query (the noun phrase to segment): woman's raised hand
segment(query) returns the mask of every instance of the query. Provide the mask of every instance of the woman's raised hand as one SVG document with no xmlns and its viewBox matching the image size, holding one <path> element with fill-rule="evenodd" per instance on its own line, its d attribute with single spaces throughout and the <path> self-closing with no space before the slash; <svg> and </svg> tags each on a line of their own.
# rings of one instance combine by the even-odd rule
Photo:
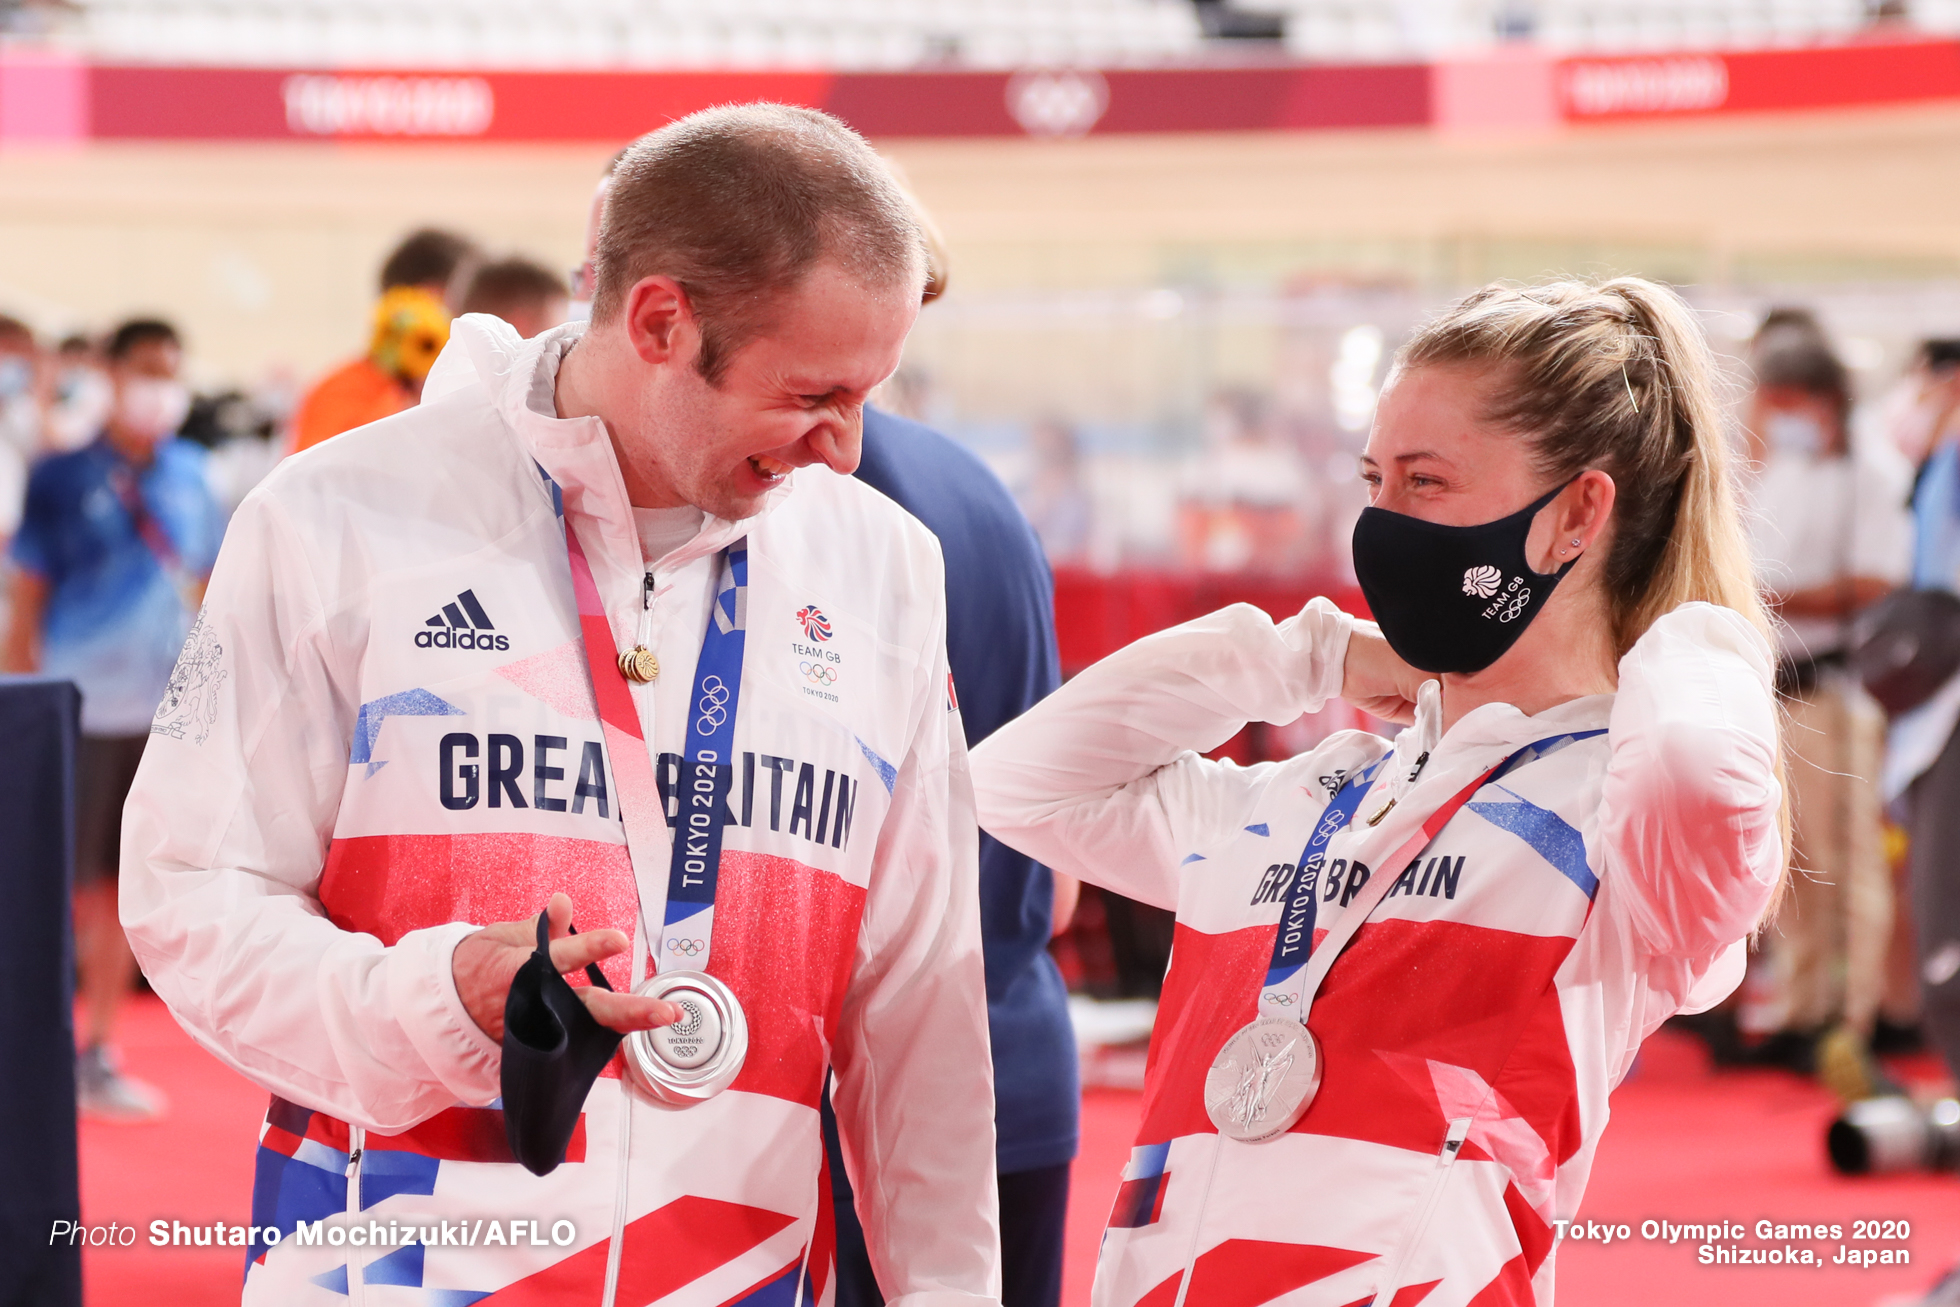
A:
<svg viewBox="0 0 1960 1307">
<path fill-rule="evenodd" d="M 1407 725 L 1413 722 L 1417 698 L 1422 683 L 1432 678 L 1403 662 L 1371 625 L 1357 625 L 1350 637 L 1344 667 L 1343 699 L 1378 718 Z"/>
</svg>

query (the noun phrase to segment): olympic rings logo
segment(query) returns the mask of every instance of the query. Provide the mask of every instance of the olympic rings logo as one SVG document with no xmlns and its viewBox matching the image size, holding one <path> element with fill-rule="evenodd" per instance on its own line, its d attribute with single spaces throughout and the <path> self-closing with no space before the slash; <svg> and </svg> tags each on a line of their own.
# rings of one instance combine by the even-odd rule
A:
<svg viewBox="0 0 1960 1307">
<path fill-rule="evenodd" d="M 1523 588 L 1508 603 L 1502 612 L 1498 614 L 1498 620 L 1502 623 L 1508 623 L 1517 619 L 1531 599 L 1532 591 L 1528 588 Z"/>
<path fill-rule="evenodd" d="M 806 678 L 819 685 L 835 684 L 839 677 L 838 670 L 822 664 L 805 661 L 800 664 L 801 672 Z"/>
<path fill-rule="evenodd" d="M 677 939 L 671 937 L 666 940 L 667 948 L 672 952 L 688 957 L 692 957 L 704 952 L 707 946 L 706 941 L 698 939 Z"/>
<path fill-rule="evenodd" d="M 698 704 L 699 718 L 695 729 L 703 733 L 720 728 L 727 720 L 726 706 L 731 696 L 730 690 L 718 676 L 711 675 L 702 682 L 703 692 Z"/>
<path fill-rule="evenodd" d="M 1297 1000 L 1294 994 L 1270 991 L 1262 996 L 1267 1001 L 1282 1007 L 1290 1006 Z"/>
</svg>

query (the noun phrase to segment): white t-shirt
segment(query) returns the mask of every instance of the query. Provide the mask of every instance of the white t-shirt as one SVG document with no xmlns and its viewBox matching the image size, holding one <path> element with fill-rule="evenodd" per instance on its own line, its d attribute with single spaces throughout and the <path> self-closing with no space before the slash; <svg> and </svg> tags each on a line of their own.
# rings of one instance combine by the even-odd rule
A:
<svg viewBox="0 0 1960 1307">
<path fill-rule="evenodd" d="M 667 509 L 646 509 L 634 507 L 632 511 L 646 566 L 651 568 L 668 553 L 690 541 L 699 532 L 704 521 L 703 510 L 690 505 Z"/>
<path fill-rule="evenodd" d="M 1859 455 L 1817 459 L 1803 454 L 1772 453 L 1753 488 L 1752 546 L 1765 586 L 1785 595 L 1851 577 L 1870 577 L 1898 584 L 1908 579 L 1912 553 L 1912 524 L 1907 502 L 1909 488 L 1891 468 Z M 1832 618 L 1792 617 L 1779 633 L 1782 653 L 1820 655 L 1838 650 L 1843 642 L 1840 622 Z"/>
</svg>

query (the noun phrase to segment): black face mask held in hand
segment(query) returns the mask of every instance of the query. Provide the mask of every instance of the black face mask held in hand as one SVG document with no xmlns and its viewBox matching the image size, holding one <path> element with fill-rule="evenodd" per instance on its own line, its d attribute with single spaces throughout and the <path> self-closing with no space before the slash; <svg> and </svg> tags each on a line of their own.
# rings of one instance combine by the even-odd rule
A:
<svg viewBox="0 0 1960 1307">
<path fill-rule="evenodd" d="M 535 1175 L 545 1176 L 562 1163 L 589 1090 L 624 1036 L 599 1024 L 550 960 L 548 912 L 538 918 L 538 948 L 515 975 L 506 1000 L 502 1049 L 501 1088 L 507 1141 L 514 1157 Z M 608 990 L 612 988 L 595 963 L 585 968 L 592 983 Z"/>
<path fill-rule="evenodd" d="M 1373 507 L 1364 508 L 1353 531 L 1352 552 L 1357 580 L 1386 641 L 1397 655 L 1416 669 L 1433 673 L 1475 673 L 1491 666 L 1514 644 L 1577 558 L 1551 574 L 1537 574 L 1527 565 L 1525 549 L 1535 515 L 1566 487 L 1562 485 L 1515 513 L 1478 526 L 1447 526 Z"/>
</svg>

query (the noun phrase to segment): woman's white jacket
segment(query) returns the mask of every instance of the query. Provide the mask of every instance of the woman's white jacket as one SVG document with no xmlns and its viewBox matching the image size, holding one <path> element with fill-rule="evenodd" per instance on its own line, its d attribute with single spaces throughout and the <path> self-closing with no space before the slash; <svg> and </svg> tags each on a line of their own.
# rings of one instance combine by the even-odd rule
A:
<svg viewBox="0 0 1960 1307">
<path fill-rule="evenodd" d="M 1353 620 L 1319 599 L 1281 624 L 1240 605 L 1143 640 L 1096 665 L 975 751 L 974 770 L 982 828 L 1054 868 L 1178 914 L 1174 951 L 1152 1040 L 1141 1128 L 1101 1250 L 1097 1306 L 1284 1302 L 1295 1307 L 1549 1303 L 1556 1223 L 1577 1211 L 1614 1087 L 1645 1037 L 1671 1014 L 1716 1003 L 1740 982 L 1743 940 L 1765 912 L 1784 864 L 1768 644 L 1734 611 L 1691 603 L 1660 619 L 1621 661 L 1617 693 L 1573 700 L 1531 717 L 1504 703 L 1482 706 L 1442 733 L 1438 685 L 1425 686 L 1415 724 L 1394 740 L 1348 731 L 1289 761 L 1245 767 L 1201 757 L 1252 721 L 1286 723 L 1338 695 Z M 1315 936 L 1338 924 L 1346 904 L 1373 875 L 1398 880 L 1326 977 L 1310 1018 L 1325 1060 L 1324 1083 L 1293 1129 L 1261 1144 L 1222 1139 L 1205 1115 L 1202 1080 L 1221 1044 L 1254 1016 L 1288 880 L 1332 791 L 1387 756 L 1355 820 L 1327 845 Z M 1520 748 L 1537 751 L 1481 787 L 1413 863 L 1380 867 L 1444 801 Z"/>
</svg>

